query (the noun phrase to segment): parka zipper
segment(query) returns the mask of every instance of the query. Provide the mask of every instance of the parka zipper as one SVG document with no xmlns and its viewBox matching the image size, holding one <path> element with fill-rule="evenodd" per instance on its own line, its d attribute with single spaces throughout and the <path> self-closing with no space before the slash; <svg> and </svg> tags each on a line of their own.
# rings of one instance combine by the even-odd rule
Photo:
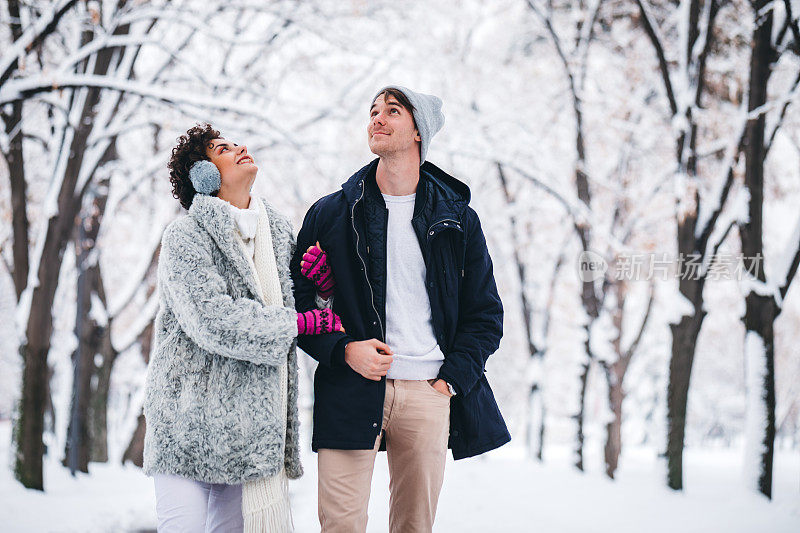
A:
<svg viewBox="0 0 800 533">
<path fill-rule="evenodd" d="M 381 331 L 381 341 L 385 343 L 383 326 L 381 318 L 374 304 L 374 296 L 367 272 L 365 262 L 359 252 L 359 242 L 360 238 L 355 225 L 354 216 L 355 205 L 362 199 L 365 191 L 364 186 L 364 181 L 360 180 L 361 190 L 361 194 L 354 203 L 351 210 L 351 221 L 354 232 L 356 236 L 356 252 L 362 264 L 362 270 L 364 273 L 366 281 L 370 291 L 370 302 L 378 320 Z"/>
</svg>

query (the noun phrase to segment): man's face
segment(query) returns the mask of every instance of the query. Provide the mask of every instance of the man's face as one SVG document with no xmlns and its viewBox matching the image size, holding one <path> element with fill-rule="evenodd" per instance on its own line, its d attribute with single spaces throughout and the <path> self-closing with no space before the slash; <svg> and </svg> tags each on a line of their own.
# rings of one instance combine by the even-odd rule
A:
<svg viewBox="0 0 800 533">
<path fill-rule="evenodd" d="M 415 127 L 412 114 L 399 103 L 394 96 L 385 93 L 377 97 L 370 110 L 370 120 L 367 128 L 369 148 L 375 155 L 382 156 L 407 151 L 415 151 L 419 155 L 419 144 L 421 140 Z"/>
<path fill-rule="evenodd" d="M 258 168 L 255 164 L 253 158 L 248 154 L 246 146 L 240 146 L 222 138 L 210 140 L 206 147 L 206 154 L 219 170 L 221 175 L 222 188 L 235 189 L 246 187 L 248 191 L 254 181 Z"/>
</svg>

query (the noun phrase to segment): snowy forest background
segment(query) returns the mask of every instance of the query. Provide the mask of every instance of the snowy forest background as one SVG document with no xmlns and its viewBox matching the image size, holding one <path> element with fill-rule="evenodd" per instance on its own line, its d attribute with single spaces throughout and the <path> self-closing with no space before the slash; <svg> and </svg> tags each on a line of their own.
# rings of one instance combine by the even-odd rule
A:
<svg viewBox="0 0 800 533">
<path fill-rule="evenodd" d="M 641 531 L 641 519 L 668 530 L 796 530 L 800 521 L 800 305 L 796 277 L 800 254 L 800 3 L 796 0 L 526 0 L 406 2 L 340 0 L 260 1 L 7 0 L 0 4 L 0 257 L 0 521 L 13 530 L 147 529 L 155 526 L 151 485 L 139 470 L 143 432 L 142 392 L 157 302 L 155 275 L 161 232 L 183 210 L 171 195 L 166 164 L 177 137 L 198 122 L 210 122 L 227 138 L 247 145 L 260 169 L 254 188 L 299 225 L 308 207 L 371 159 L 365 132 L 371 98 L 382 85 L 397 83 L 442 97 L 446 122 L 427 158 L 470 185 L 489 245 L 505 310 L 504 340 L 486 370 L 514 440 L 488 457 L 450 464 L 437 524 L 441 531 L 606 531 Z M 307 452 L 307 476 L 291 488 L 298 531 L 313 530 L 316 520 L 314 456 Z M 303 427 L 310 431 L 311 382 L 315 361 L 302 355 Z M 590 256 L 610 267 L 597 278 L 580 275 L 579 260 Z M 380 522 L 386 495 L 376 494 L 371 509 L 371 528 Z M 637 276 L 616 275 L 635 257 L 645 260 Z M 628 523 L 605 513 L 623 499 Z M 679 281 L 680 257 L 692 263 L 692 274 Z"/>
</svg>

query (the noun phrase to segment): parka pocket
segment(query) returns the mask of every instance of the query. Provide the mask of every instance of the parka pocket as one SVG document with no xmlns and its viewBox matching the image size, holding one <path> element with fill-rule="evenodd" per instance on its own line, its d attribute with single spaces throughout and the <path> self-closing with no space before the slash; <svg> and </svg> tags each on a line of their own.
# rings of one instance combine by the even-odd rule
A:
<svg viewBox="0 0 800 533">
<path fill-rule="evenodd" d="M 439 249 L 439 263 L 441 271 L 442 280 L 445 290 L 447 296 L 452 297 L 455 293 L 458 282 L 458 274 L 452 250 L 452 244 L 449 240 L 442 243 Z"/>
</svg>

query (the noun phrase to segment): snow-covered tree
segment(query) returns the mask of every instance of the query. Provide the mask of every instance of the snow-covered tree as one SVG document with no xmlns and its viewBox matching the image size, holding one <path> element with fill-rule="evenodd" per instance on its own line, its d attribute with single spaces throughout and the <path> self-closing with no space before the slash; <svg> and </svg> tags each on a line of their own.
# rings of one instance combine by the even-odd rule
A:
<svg viewBox="0 0 800 533">
<path fill-rule="evenodd" d="M 744 186 L 747 193 L 747 218 L 738 225 L 744 262 L 742 286 L 745 303 L 744 323 L 745 329 L 744 354 L 747 403 L 745 415 L 745 473 L 748 484 L 768 497 L 772 497 L 772 476 L 776 426 L 775 411 L 775 361 L 774 322 L 782 310 L 786 296 L 800 264 L 800 217 L 788 222 L 795 227 L 778 256 L 774 258 L 775 268 L 768 276 L 765 270 L 764 219 L 765 163 L 799 83 L 800 34 L 797 15 L 793 13 L 790 0 L 781 3 L 756 0 L 751 3 L 753 14 L 753 23 L 747 105 L 748 116 L 744 139 L 744 153 L 745 167 Z M 767 129 L 767 114 L 771 108 L 777 108 L 771 126 Z M 773 101 L 768 101 L 770 86 L 779 85 Z M 778 64 L 784 54 L 791 65 L 787 67 Z M 771 77 L 777 69 L 779 75 Z"/>
<path fill-rule="evenodd" d="M 674 135 L 675 161 L 672 183 L 675 193 L 675 219 L 679 271 L 680 315 L 671 323 L 672 339 L 667 405 L 668 436 L 667 443 L 667 484 L 675 490 L 683 487 L 682 459 L 685 434 L 687 401 L 698 336 L 707 312 L 703 305 L 703 291 L 709 270 L 709 265 L 740 213 L 733 212 L 734 221 L 722 217 L 726 202 L 734 189 L 734 166 L 740 150 L 743 126 L 734 130 L 732 138 L 713 139 L 718 146 L 721 141 L 728 149 L 712 151 L 712 156 L 723 151 L 724 157 L 720 163 L 713 158 L 708 162 L 699 143 L 710 129 L 703 121 L 703 108 L 718 97 L 709 83 L 708 59 L 717 54 L 736 56 L 737 51 L 726 33 L 731 28 L 717 24 L 723 4 L 717 0 L 683 0 L 677 4 L 651 4 L 636 0 L 641 27 L 651 44 L 655 55 Z M 726 7 L 734 11 L 740 7 L 733 2 Z"/>
</svg>

